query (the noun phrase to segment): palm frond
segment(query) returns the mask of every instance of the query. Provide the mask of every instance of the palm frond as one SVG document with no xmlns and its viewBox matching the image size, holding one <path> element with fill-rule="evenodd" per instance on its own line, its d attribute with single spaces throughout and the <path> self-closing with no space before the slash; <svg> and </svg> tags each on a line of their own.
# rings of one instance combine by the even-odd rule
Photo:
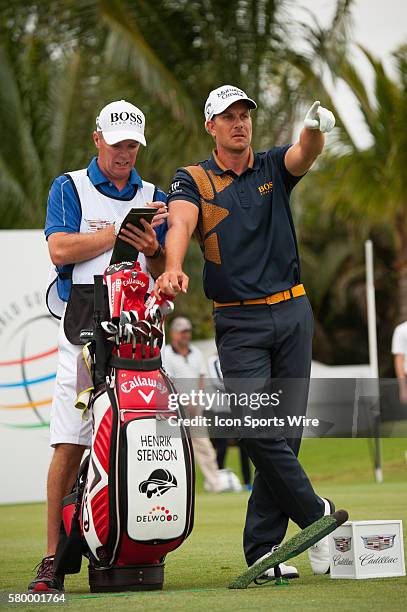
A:
<svg viewBox="0 0 407 612">
<path fill-rule="evenodd" d="M 75 102 L 79 88 L 79 76 L 83 59 L 79 51 L 75 51 L 58 61 L 58 68 L 54 72 L 53 85 L 49 93 L 48 111 L 49 129 L 49 151 L 46 157 L 45 162 L 47 169 L 47 174 L 49 177 L 56 176 L 65 171 L 64 164 L 67 157 L 67 144 L 69 136 L 69 130 L 72 125 L 72 117 Z"/>
<path fill-rule="evenodd" d="M 364 117 L 367 126 L 370 132 L 373 133 L 375 128 L 375 113 L 372 107 L 366 87 L 356 68 L 348 59 L 344 59 L 341 65 L 339 76 L 348 86 L 356 99 L 360 109 Z"/>
<path fill-rule="evenodd" d="M 314 289 L 313 300 L 318 308 L 336 281 L 345 262 L 352 253 L 352 245 L 347 242 L 339 241 L 333 241 L 326 245 L 323 252 L 318 259 L 318 266 L 315 271 L 318 281 Z M 323 266 L 319 265 L 321 261 L 325 262 Z"/>
<path fill-rule="evenodd" d="M 9 167 L 5 164 L 2 156 L 0 154 L 0 191 L 1 195 L 0 208 L 0 228 L 7 229 L 14 226 L 15 219 L 23 217 L 26 211 L 26 193 L 24 192 L 20 177 L 16 177 L 10 173 Z M 30 227 L 30 219 L 24 218 L 28 222 L 27 226 Z"/>
<path fill-rule="evenodd" d="M 25 192 L 35 199 L 42 191 L 42 179 L 41 164 L 32 135 L 32 128 L 30 122 L 30 115 L 27 111 L 27 101 L 23 99 L 15 72 L 11 63 L 7 51 L 3 45 L 0 49 L 0 106 L 2 110 L 0 124 L 2 136 L 1 154 L 3 167 L 7 170 L 8 176 L 21 183 Z M 31 213 L 35 219 L 35 211 L 28 209 L 25 214 L 29 220 Z"/>
<path fill-rule="evenodd" d="M 141 86 L 159 101 L 163 105 L 170 110 L 174 118 L 178 121 L 193 127 L 197 128 L 196 114 L 190 97 L 179 82 L 174 77 L 172 73 L 159 59 L 145 39 L 134 21 L 124 7 L 123 3 L 117 0 L 100 0 L 101 13 L 104 20 L 109 26 L 110 32 L 107 39 L 105 52 L 107 60 L 111 66 L 124 70 L 131 70 L 140 81 Z"/>
</svg>

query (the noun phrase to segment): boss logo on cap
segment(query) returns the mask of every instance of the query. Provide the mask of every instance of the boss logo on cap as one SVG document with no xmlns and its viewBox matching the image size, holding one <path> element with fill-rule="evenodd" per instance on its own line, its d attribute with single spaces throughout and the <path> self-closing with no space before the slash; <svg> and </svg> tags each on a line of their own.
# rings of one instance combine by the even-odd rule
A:
<svg viewBox="0 0 407 612">
<path fill-rule="evenodd" d="M 135 123 L 142 126 L 143 121 L 141 116 L 133 112 L 122 111 L 121 113 L 116 112 L 110 113 L 110 123 L 115 124 L 122 122 L 127 122 L 130 120 L 131 123 Z"/>
</svg>

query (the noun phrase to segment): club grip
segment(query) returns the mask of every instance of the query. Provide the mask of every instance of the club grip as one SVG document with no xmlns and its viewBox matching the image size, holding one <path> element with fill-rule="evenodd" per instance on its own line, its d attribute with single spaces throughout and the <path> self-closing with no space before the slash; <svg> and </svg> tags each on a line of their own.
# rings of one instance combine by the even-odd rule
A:
<svg viewBox="0 0 407 612">
<path fill-rule="evenodd" d="M 338 527 L 347 521 L 349 517 L 349 515 L 347 511 L 343 509 L 340 509 L 331 514 L 335 519 Z"/>
</svg>

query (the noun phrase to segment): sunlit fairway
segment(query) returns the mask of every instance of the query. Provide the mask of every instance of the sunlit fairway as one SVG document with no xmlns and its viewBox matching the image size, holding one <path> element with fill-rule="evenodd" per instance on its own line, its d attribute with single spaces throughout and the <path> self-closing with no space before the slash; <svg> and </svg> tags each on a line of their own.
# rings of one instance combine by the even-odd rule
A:
<svg viewBox="0 0 407 612">
<path fill-rule="evenodd" d="M 242 530 L 248 493 L 212 495 L 202 493 L 201 478 L 198 474 L 195 529 L 183 547 L 167 557 L 164 591 L 158 592 L 115 594 L 89 594 L 86 563 L 84 559 L 81 574 L 67 577 L 66 586 L 69 601 L 66 607 L 76 610 L 99 609 L 160 611 L 165 610 L 229 610 L 317 611 L 337 608 L 342 612 L 377 611 L 386 609 L 396 612 L 406 611 L 407 593 L 407 578 L 363 580 L 333 580 L 328 576 L 313 576 L 305 552 L 295 560 L 301 576 L 287 587 L 262 586 L 240 591 L 229 591 L 226 585 L 245 568 L 242 550 Z M 405 530 L 407 523 L 407 467 L 404 454 L 407 449 L 407 440 L 386 440 L 383 444 L 385 482 L 379 486 L 373 482 L 368 446 L 366 440 L 308 440 L 303 443 L 302 458 L 314 481 L 317 490 L 348 510 L 352 519 L 403 519 Z M 2 549 L 0 583 L 2 591 L 23 592 L 34 573 L 33 569 L 42 556 L 45 521 L 45 506 L 41 504 L 0 507 L 0 525 Z M 236 448 L 229 451 L 229 464 L 238 472 Z M 49 607 L 37 605 L 24 605 L 24 609 L 43 610 Z M 298 527 L 290 523 L 289 534 L 294 534 Z"/>
</svg>

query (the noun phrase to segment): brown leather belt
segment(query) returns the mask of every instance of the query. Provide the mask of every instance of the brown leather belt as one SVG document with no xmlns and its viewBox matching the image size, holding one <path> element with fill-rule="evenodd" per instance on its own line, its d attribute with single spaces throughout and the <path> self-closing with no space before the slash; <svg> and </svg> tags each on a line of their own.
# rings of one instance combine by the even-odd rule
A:
<svg viewBox="0 0 407 612">
<path fill-rule="evenodd" d="M 269 305 L 274 304 L 292 299 L 306 294 L 303 284 L 299 284 L 287 290 L 279 292 L 263 298 L 251 299 L 246 300 L 229 302 L 225 303 L 221 303 L 214 301 L 214 307 L 219 308 L 231 306 L 252 305 L 256 305 L 265 304 Z"/>
</svg>

